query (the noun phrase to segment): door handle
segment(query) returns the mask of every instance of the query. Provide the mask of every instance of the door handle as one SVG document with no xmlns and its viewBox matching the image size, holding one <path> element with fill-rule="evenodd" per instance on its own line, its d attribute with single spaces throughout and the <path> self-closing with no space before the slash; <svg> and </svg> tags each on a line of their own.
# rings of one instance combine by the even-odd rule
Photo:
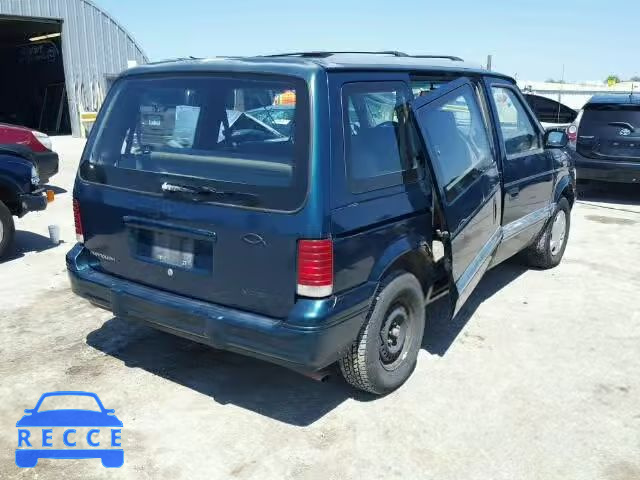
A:
<svg viewBox="0 0 640 480">
<path fill-rule="evenodd" d="M 507 190 L 511 198 L 515 198 L 519 196 L 519 188 L 517 187 Z"/>
<path fill-rule="evenodd" d="M 496 221 L 497 217 L 497 204 L 496 199 L 494 196 L 493 203 L 493 214 L 494 222 Z"/>
</svg>

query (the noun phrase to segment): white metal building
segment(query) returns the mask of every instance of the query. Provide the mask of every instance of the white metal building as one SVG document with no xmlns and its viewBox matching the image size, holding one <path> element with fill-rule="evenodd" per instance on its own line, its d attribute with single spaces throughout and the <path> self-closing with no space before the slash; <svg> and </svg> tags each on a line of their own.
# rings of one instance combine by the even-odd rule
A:
<svg viewBox="0 0 640 480">
<path fill-rule="evenodd" d="M 611 93 L 622 93 L 620 94 L 640 93 L 640 82 L 622 82 L 612 86 L 608 86 L 604 84 L 572 83 L 558 83 L 544 82 L 518 81 L 518 85 L 523 92 L 539 95 L 554 100 L 570 107 L 576 110 L 580 110 L 589 100 L 593 95 Z"/>
<path fill-rule="evenodd" d="M 103 100 L 111 79 L 132 64 L 147 63 L 147 57 L 133 38 L 116 20 L 90 0 L 0 0 L 0 111 L 0 122 L 19 124 L 38 129 L 50 134 L 70 134 L 81 137 L 84 133 L 83 121 L 91 122 Z"/>
</svg>

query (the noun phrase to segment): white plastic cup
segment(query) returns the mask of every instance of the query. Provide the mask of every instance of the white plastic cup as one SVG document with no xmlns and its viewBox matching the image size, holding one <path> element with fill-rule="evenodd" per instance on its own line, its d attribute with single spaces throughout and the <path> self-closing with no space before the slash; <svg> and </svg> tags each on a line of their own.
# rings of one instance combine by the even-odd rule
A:
<svg viewBox="0 0 640 480">
<path fill-rule="evenodd" d="M 52 244 L 57 245 L 60 243 L 60 229 L 58 225 L 49 225 L 48 228 L 49 232 L 50 240 Z"/>
</svg>

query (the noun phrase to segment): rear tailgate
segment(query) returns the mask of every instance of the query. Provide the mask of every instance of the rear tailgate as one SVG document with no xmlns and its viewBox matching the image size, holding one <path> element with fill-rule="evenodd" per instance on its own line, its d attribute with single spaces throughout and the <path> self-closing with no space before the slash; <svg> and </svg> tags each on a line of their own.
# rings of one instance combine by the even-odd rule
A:
<svg viewBox="0 0 640 480">
<path fill-rule="evenodd" d="M 186 204 L 181 201 L 120 191 L 107 191 L 105 187 L 77 187 L 86 245 L 94 257 L 94 268 L 116 276 L 189 297 L 276 317 L 286 317 L 295 299 L 296 273 L 295 264 L 298 229 L 294 217 L 204 204 Z"/>
<path fill-rule="evenodd" d="M 640 161 L 640 105 L 632 103 L 599 103 L 586 105 L 579 127 L 576 149 L 578 153 L 589 158 L 608 160 Z"/>
<path fill-rule="evenodd" d="M 309 136 L 310 117 L 308 93 L 305 81 L 291 77 L 239 74 L 221 75 L 187 75 L 126 77 L 114 85 L 85 153 L 74 192 L 80 208 L 85 244 L 95 258 L 95 268 L 110 274 L 181 295 L 274 317 L 286 317 L 295 301 L 297 240 L 310 222 L 303 207 L 308 186 Z M 264 120 L 256 120 L 245 112 L 259 108 L 268 111 L 284 94 L 293 99 L 290 133 L 274 128 L 273 119 L 268 112 Z"/>
</svg>

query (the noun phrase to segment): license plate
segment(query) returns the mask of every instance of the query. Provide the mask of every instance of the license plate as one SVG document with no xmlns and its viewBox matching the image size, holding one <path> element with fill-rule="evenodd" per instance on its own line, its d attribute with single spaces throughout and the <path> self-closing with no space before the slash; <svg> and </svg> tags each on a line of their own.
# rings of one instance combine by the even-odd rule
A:
<svg viewBox="0 0 640 480">
<path fill-rule="evenodd" d="M 152 127 L 156 127 L 161 126 L 162 121 L 160 117 L 153 116 L 155 117 L 148 117 L 147 120 L 147 125 Z"/>
<path fill-rule="evenodd" d="M 190 238 L 185 238 L 170 234 L 154 231 L 152 235 L 151 254 L 151 258 L 156 261 L 168 265 L 192 270 L 194 262 L 194 240 Z"/>
</svg>

